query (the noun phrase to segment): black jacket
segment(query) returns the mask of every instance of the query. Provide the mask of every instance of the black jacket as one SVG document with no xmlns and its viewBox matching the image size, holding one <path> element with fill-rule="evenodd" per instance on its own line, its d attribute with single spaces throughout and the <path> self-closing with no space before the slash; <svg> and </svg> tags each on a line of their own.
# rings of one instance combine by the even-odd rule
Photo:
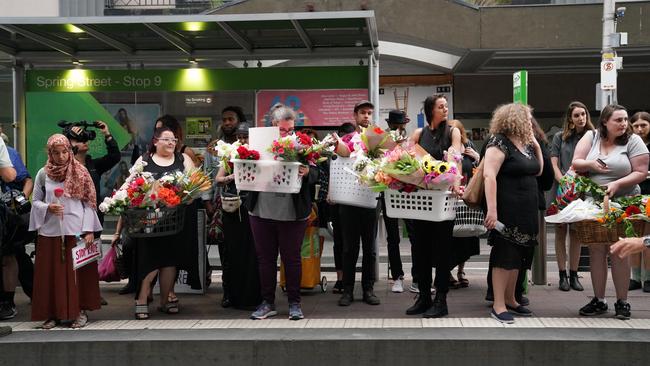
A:
<svg viewBox="0 0 650 366">
<path fill-rule="evenodd" d="M 110 140 L 105 140 L 107 152 L 105 156 L 95 159 L 94 159 L 89 155 L 86 156 L 85 165 L 93 181 L 95 187 L 96 193 L 97 204 L 101 203 L 100 196 L 100 185 L 101 175 L 109 170 L 119 163 L 121 156 L 119 148 L 115 139 L 111 138 Z"/>
<path fill-rule="evenodd" d="M 309 187 L 318 181 L 319 173 L 318 168 L 310 165 L 309 169 L 309 173 L 303 177 L 300 193 L 292 194 L 293 203 L 297 218 L 305 218 L 310 215 L 312 206 L 312 191 Z M 259 192 L 252 191 L 247 194 L 245 204 L 246 208 L 250 213 L 254 210 L 259 196 Z"/>
<path fill-rule="evenodd" d="M 550 159 L 550 154 L 547 145 L 542 141 L 537 141 L 539 142 L 543 157 L 543 167 L 542 174 L 537 177 L 538 191 L 538 208 L 543 211 L 546 210 L 546 202 L 544 192 L 550 190 L 553 184 L 554 178 L 554 174 Z"/>
</svg>

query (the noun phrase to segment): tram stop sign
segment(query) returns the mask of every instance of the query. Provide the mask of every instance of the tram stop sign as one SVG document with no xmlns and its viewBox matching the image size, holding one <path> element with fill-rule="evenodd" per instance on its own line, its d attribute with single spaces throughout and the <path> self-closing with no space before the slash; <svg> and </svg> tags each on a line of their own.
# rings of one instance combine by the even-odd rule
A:
<svg viewBox="0 0 650 366">
<path fill-rule="evenodd" d="M 601 63 L 600 70 L 601 90 L 615 90 L 617 87 L 617 69 L 615 60 L 603 60 Z"/>
<path fill-rule="evenodd" d="M 528 84 L 527 79 L 528 79 L 526 70 L 521 70 L 513 73 L 513 102 L 522 104 L 526 105 L 528 104 L 527 95 Z"/>
</svg>

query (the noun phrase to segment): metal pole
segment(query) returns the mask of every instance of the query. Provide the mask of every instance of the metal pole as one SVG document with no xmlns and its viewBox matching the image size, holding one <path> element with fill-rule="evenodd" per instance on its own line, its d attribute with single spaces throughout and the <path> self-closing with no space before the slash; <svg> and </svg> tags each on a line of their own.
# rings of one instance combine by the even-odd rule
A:
<svg viewBox="0 0 650 366">
<path fill-rule="evenodd" d="M 603 0 L 603 16 L 602 20 L 603 24 L 602 43 L 602 61 L 613 61 L 616 54 L 615 50 L 612 44 L 612 36 L 616 33 L 615 14 L 615 6 L 616 8 L 615 0 Z M 611 104 L 617 103 L 616 90 L 601 90 L 600 91 L 602 98 L 602 102 L 603 106 Z"/>
<path fill-rule="evenodd" d="M 538 245 L 535 250 L 532 268 L 532 282 L 536 285 L 547 285 L 547 263 L 546 259 L 547 251 L 547 245 L 546 226 L 544 218 L 544 211 L 539 211 L 538 220 L 539 224 Z"/>
<path fill-rule="evenodd" d="M 26 159 L 25 142 L 24 144 L 25 132 L 25 117 L 24 108 L 25 104 L 24 99 L 25 95 L 24 90 L 24 68 L 22 64 L 18 63 L 14 63 L 12 70 L 13 85 L 12 89 L 13 97 L 13 130 L 14 148 L 21 153 L 23 159 Z"/>
</svg>

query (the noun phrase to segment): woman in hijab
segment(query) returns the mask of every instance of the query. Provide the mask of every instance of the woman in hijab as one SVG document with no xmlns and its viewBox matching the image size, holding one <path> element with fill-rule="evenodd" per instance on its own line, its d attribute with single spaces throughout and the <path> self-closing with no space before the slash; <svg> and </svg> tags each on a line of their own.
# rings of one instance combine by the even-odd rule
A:
<svg viewBox="0 0 650 366">
<path fill-rule="evenodd" d="M 30 231 L 38 230 L 32 303 L 32 321 L 44 320 L 42 328 L 51 329 L 62 321 L 71 321 L 70 328 L 80 328 L 85 326 L 88 320 L 86 311 L 100 309 L 99 281 L 96 261 L 75 270 L 73 269 L 71 249 L 77 244 L 76 236 L 80 235 L 88 248 L 94 240 L 94 232 L 103 230 L 96 213 L 96 198 L 94 184 L 86 168 L 74 158 L 69 140 L 63 134 L 54 134 L 47 140 L 48 158 L 46 165 L 37 173 L 30 218 Z"/>
</svg>

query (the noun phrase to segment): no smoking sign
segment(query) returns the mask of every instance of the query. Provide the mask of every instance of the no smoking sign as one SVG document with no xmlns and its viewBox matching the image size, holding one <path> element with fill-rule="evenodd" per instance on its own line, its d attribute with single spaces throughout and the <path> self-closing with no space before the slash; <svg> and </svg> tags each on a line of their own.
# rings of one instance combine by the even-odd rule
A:
<svg viewBox="0 0 650 366">
<path fill-rule="evenodd" d="M 601 89 L 606 90 L 611 90 L 616 89 L 617 85 L 617 74 L 616 65 L 615 61 L 601 61 Z"/>
</svg>

